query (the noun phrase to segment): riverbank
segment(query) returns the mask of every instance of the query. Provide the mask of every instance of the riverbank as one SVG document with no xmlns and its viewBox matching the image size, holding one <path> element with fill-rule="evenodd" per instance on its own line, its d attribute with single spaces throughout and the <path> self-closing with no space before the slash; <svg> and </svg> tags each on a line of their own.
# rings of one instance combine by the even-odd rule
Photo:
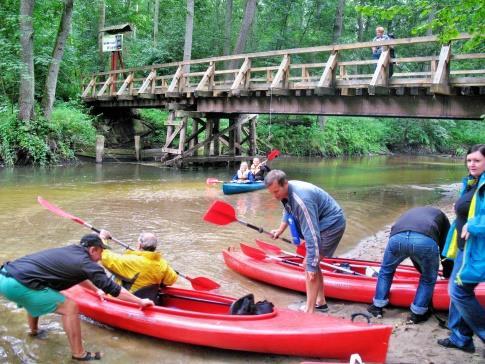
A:
<svg viewBox="0 0 485 364">
<path fill-rule="evenodd" d="M 416 325 L 405 324 L 410 311 L 406 309 L 393 307 L 385 309 L 384 318 L 380 319 L 373 318 L 371 322 L 388 324 L 394 326 L 387 357 L 387 363 L 429 363 L 443 364 L 448 363 L 483 363 L 482 353 L 485 347 L 479 339 L 475 338 L 476 354 L 469 354 L 458 350 L 442 348 L 436 344 L 437 339 L 448 337 L 449 330 L 439 327 L 436 317 L 432 317 L 426 322 Z M 392 225 L 388 225 L 376 234 L 360 241 L 357 247 L 348 252 L 343 256 L 357 259 L 382 261 L 383 256 Z M 454 218 L 453 204 L 459 189 L 459 184 L 439 187 L 443 190 L 443 198 L 434 205 L 444 211 L 450 220 Z M 339 301 L 333 301 L 329 300 L 330 314 L 338 316 L 348 317 L 355 312 L 366 312 L 367 304 L 355 304 Z M 440 312 L 439 317 L 446 319 L 446 312 Z M 404 264 L 411 264 L 410 261 L 405 261 Z"/>
</svg>

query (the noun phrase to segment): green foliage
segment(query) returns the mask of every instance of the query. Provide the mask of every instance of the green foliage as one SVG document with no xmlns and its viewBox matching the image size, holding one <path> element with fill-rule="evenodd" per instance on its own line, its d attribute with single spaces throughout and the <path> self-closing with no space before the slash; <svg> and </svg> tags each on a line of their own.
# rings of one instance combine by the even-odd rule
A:
<svg viewBox="0 0 485 364">
<path fill-rule="evenodd" d="M 91 145 L 95 142 L 95 130 L 90 116 L 79 108 L 68 104 L 61 104 L 54 109 L 52 118 L 49 122 L 45 118 L 39 117 L 27 123 L 19 121 L 17 117 L 18 110 L 14 109 L 10 113 L 10 105 L 0 106 L 0 157 L 5 165 L 11 166 L 15 164 L 31 164 L 43 166 L 63 160 L 75 159 L 74 150 Z"/>
<path fill-rule="evenodd" d="M 168 116 L 168 112 L 162 110 L 154 109 L 139 109 L 140 117 L 143 121 L 145 126 L 150 129 L 150 133 L 145 137 L 144 142 L 145 145 L 151 145 L 154 147 L 159 147 L 164 145 L 166 137 L 166 129 L 165 122 Z"/>
</svg>

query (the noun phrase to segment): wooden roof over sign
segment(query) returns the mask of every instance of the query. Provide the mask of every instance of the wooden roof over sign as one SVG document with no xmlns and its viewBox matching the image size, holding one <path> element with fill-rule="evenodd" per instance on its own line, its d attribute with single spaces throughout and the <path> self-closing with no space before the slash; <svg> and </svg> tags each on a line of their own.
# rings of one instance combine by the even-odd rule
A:
<svg viewBox="0 0 485 364">
<path fill-rule="evenodd" d="M 114 25 L 102 28 L 100 31 L 100 32 L 104 32 L 110 34 L 116 34 L 121 33 L 128 32 L 132 31 L 132 27 L 130 23 L 124 23 L 122 24 Z"/>
</svg>

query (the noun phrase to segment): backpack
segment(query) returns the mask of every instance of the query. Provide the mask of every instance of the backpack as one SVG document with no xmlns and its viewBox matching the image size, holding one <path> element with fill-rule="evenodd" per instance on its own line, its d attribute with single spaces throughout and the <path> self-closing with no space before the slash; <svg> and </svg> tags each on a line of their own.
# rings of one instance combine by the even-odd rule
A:
<svg viewBox="0 0 485 364">
<path fill-rule="evenodd" d="M 269 313 L 273 312 L 274 305 L 270 302 L 266 300 L 262 301 L 254 302 L 254 294 L 248 294 L 238 299 L 231 304 L 229 311 L 231 315 L 257 315 Z"/>
</svg>

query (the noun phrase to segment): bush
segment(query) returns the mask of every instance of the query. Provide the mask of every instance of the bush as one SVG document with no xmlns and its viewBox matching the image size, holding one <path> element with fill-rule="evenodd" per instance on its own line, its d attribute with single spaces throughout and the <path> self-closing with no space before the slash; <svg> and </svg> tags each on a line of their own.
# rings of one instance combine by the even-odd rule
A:
<svg viewBox="0 0 485 364">
<path fill-rule="evenodd" d="M 0 157 L 6 166 L 12 166 L 16 164 L 31 164 L 43 166 L 63 160 L 70 160 L 75 158 L 74 150 L 94 144 L 96 131 L 92 125 L 92 119 L 81 109 L 69 104 L 60 104 L 54 109 L 51 122 L 39 116 L 34 121 L 22 122 L 17 119 L 18 111 L 15 107 L 7 113 L 8 105 L 0 108 L 2 115 L 0 119 Z M 36 115 L 40 115 L 39 110 Z"/>
</svg>

